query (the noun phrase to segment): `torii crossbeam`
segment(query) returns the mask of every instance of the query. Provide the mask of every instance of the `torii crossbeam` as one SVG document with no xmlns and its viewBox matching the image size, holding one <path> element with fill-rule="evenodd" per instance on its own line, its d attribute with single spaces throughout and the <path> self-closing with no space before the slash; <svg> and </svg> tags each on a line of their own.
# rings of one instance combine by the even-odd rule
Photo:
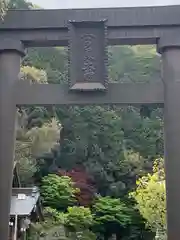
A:
<svg viewBox="0 0 180 240">
<path fill-rule="evenodd" d="M 9 11 L 4 21 L 0 22 L 0 239 L 8 240 L 8 229 L 14 152 L 16 105 L 26 105 L 97 104 L 119 104 L 123 105 L 158 104 L 164 105 L 165 137 L 166 182 L 167 194 L 168 240 L 179 240 L 180 234 L 180 191 L 179 187 L 180 177 L 180 83 L 180 69 L 179 65 L 180 57 L 180 6 L 163 7 L 122 8 L 110 9 L 60 10 L 49 10 Z M 107 68 L 107 46 L 117 44 L 157 44 L 158 50 L 162 57 L 162 82 L 138 83 L 108 83 Z M 20 60 L 24 53 L 24 48 L 37 46 L 68 46 L 69 51 L 69 84 L 65 85 L 41 84 L 30 84 L 18 79 L 20 68 Z"/>
</svg>

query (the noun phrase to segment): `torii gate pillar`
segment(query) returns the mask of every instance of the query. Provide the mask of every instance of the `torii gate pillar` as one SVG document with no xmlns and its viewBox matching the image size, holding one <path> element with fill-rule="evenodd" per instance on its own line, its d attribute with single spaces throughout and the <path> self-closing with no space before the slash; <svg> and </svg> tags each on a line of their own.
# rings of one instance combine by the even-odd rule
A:
<svg viewBox="0 0 180 240">
<path fill-rule="evenodd" d="M 20 69 L 20 64 L 21 56 L 23 53 L 23 47 L 20 41 L 9 40 L 5 40 L 0 43 L 0 240 L 6 240 L 10 238 L 8 238 L 9 220 L 9 216 L 11 199 L 12 177 L 13 171 L 12 173 L 14 158 L 15 129 L 16 111 L 16 104 L 13 97 L 14 95 L 14 85 L 16 80 L 17 82 Z"/>
<path fill-rule="evenodd" d="M 170 36 L 164 36 L 159 42 L 159 50 L 162 55 L 162 69 L 164 89 L 164 114 L 165 136 L 165 159 L 166 179 L 167 201 L 167 214 L 168 236 L 168 240 L 178 240 L 180 237 L 180 35 L 177 36 L 173 34 Z"/>
</svg>

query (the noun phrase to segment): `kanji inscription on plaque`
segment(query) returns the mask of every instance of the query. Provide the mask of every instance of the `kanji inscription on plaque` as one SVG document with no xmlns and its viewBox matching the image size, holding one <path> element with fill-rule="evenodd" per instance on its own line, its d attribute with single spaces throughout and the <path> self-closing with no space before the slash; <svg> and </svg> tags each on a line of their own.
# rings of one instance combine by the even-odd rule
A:
<svg viewBox="0 0 180 240">
<path fill-rule="evenodd" d="M 98 21 L 90 22 L 86 21 L 78 22 L 74 21 L 70 21 L 69 26 L 69 85 L 71 90 L 91 91 L 98 90 L 105 90 L 107 87 L 108 78 L 107 73 L 107 68 L 108 62 L 107 55 L 106 21 L 102 20 L 103 21 Z"/>
</svg>

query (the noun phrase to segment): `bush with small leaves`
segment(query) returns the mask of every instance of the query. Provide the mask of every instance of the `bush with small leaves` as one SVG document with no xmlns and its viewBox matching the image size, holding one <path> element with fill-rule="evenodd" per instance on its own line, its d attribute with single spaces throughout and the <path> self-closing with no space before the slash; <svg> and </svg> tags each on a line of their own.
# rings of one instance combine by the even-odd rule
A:
<svg viewBox="0 0 180 240">
<path fill-rule="evenodd" d="M 70 230 L 74 232 L 80 231 L 88 229 L 93 225 L 93 216 L 90 209 L 89 208 L 74 206 L 72 207 L 68 207 L 68 211 L 66 215 L 65 226 Z"/>
<path fill-rule="evenodd" d="M 46 176 L 42 179 L 41 194 L 45 206 L 49 206 L 55 209 L 64 211 L 66 210 L 68 206 L 72 206 L 76 201 L 76 195 L 78 191 L 79 193 L 79 189 L 75 188 L 71 178 L 64 176 L 61 177 L 54 174 L 48 174 L 50 175 Z"/>
</svg>

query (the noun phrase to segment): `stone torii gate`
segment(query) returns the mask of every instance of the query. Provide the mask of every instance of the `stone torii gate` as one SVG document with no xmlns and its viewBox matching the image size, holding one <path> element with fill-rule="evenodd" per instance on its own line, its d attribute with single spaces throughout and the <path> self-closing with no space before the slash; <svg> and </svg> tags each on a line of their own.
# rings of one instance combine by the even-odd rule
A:
<svg viewBox="0 0 180 240">
<path fill-rule="evenodd" d="M 180 6 L 171 6 L 167 7 L 155 7 L 75 10 L 31 10 L 9 11 L 4 21 L 0 23 L 0 240 L 8 240 L 8 230 L 12 175 L 14 150 L 16 105 L 32 105 L 91 104 L 129 104 L 133 105 L 146 104 L 164 104 L 165 141 L 166 178 L 167 196 L 168 240 L 180 240 L 180 234 L 180 62 Z M 162 57 L 162 83 L 141 83 L 137 84 L 125 83 L 108 83 L 107 68 L 107 45 L 121 45 L 139 44 L 157 44 L 157 48 Z M 30 47 L 44 47 L 47 46 L 69 46 L 69 85 L 41 84 L 31 84 L 18 80 L 20 68 L 20 60 L 24 53 L 24 49 Z"/>
</svg>

